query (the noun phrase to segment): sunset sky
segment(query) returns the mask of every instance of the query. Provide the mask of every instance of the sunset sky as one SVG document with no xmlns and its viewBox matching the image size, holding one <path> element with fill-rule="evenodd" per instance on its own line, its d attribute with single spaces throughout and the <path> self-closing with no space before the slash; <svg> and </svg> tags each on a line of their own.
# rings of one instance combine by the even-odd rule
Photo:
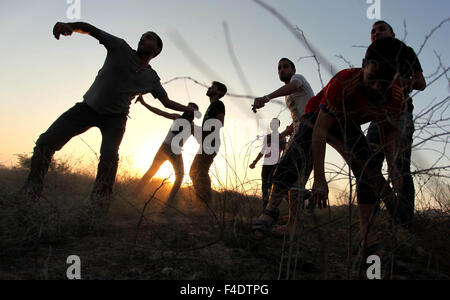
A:
<svg viewBox="0 0 450 300">
<path fill-rule="evenodd" d="M 262 96 L 271 92 L 282 85 L 277 76 L 277 62 L 283 56 L 296 62 L 297 71 L 309 81 L 316 94 L 322 88 L 315 60 L 301 57 L 312 55 L 281 22 L 253 0 L 149 0 L 145 1 L 105 0 L 79 0 L 81 20 L 126 40 L 135 49 L 142 33 L 150 30 L 158 33 L 164 41 L 164 51 L 150 63 L 164 82 L 176 77 L 189 76 L 206 85 L 215 80 L 225 83 L 232 94 Z M 68 19 L 67 10 L 70 5 L 66 0 L 27 1 L 1 0 L 0 5 L 0 28 L 2 40 L 0 44 L 0 164 L 10 167 L 16 164 L 15 154 L 31 153 L 35 142 L 57 117 L 81 100 L 105 60 L 106 49 L 92 37 L 76 34 L 56 40 L 51 31 L 56 21 L 69 22 L 78 21 Z M 367 17 L 366 11 L 370 4 L 365 0 L 265 0 L 291 23 L 299 27 L 313 46 L 339 69 L 347 68 L 348 64 L 336 56 L 341 55 L 354 66 L 360 66 L 366 48 L 370 42 L 370 30 L 374 21 Z M 233 188 L 242 184 L 249 190 L 249 183 L 260 178 L 260 163 L 254 171 L 246 168 L 258 153 L 261 142 L 253 142 L 258 134 L 265 132 L 256 126 L 258 120 L 269 122 L 272 117 L 280 115 L 282 129 L 291 123 L 290 115 L 283 105 L 273 103 L 258 112 L 258 118 L 251 110 L 251 99 L 226 96 L 222 99 L 226 107 L 224 142 L 212 172 L 215 186 Z M 381 17 L 392 25 L 398 36 L 418 52 L 427 34 L 442 21 L 450 16 L 450 0 L 381 0 Z M 131 167 L 139 174 L 145 172 L 169 129 L 171 121 L 155 115 L 139 105 L 132 104 L 126 132 L 120 149 L 121 165 Z M 439 54 L 444 67 L 448 67 L 450 56 L 450 22 L 446 22 L 431 36 L 419 56 L 426 77 L 437 71 Z M 80 166 L 92 167 L 100 148 L 101 136 L 98 129 L 91 129 L 86 133 L 71 140 L 56 156 L 81 161 Z M 203 114 L 209 104 L 205 88 L 189 80 L 177 80 L 165 85 L 170 98 L 185 104 L 190 101 L 196 102 Z M 448 81 L 445 76 L 414 97 L 415 113 L 419 113 L 428 107 L 433 100 L 443 99 L 449 95 Z M 433 165 L 439 153 L 424 151 L 414 152 L 413 159 L 422 169 Z M 184 159 L 187 173 L 198 145 L 192 137 L 185 146 Z M 233 51 L 245 76 L 244 82 L 233 65 L 224 29 L 224 21 L 229 31 Z M 327 161 L 339 165 L 344 161 L 332 151 L 328 151 Z M 143 96 L 149 104 L 162 108 L 161 104 L 150 95 Z M 172 171 L 166 164 L 158 175 L 167 177 Z M 321 73 L 325 85 L 332 75 L 323 68 Z"/>
</svg>

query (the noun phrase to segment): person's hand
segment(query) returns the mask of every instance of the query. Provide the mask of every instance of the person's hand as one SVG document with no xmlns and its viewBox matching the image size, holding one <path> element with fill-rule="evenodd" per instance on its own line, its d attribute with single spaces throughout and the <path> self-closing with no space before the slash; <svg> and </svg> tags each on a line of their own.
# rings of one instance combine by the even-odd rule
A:
<svg viewBox="0 0 450 300">
<path fill-rule="evenodd" d="M 60 22 L 57 22 L 54 26 L 53 30 L 53 34 L 56 39 L 59 40 L 60 36 L 60 35 L 69 36 L 73 33 L 73 29 L 72 28 L 69 24 Z"/>
<path fill-rule="evenodd" d="M 402 90 L 408 92 L 412 91 L 412 86 L 413 80 L 410 78 L 405 78 L 401 76 L 399 72 L 397 72 L 394 76 L 394 77 L 391 84 L 389 88 L 391 88 L 396 84 L 398 84 Z"/>
<path fill-rule="evenodd" d="M 143 97 L 141 93 L 137 98 L 136 96 L 135 104 L 139 102 L 142 104 L 146 103 L 145 102 L 145 99 L 144 101 Z"/>
<path fill-rule="evenodd" d="M 326 208 L 327 206 L 328 192 L 329 192 L 327 183 L 325 179 L 321 179 L 319 180 L 315 179 L 313 184 L 312 191 L 314 202 L 318 204 L 319 209 Z"/>
<path fill-rule="evenodd" d="M 187 111 L 185 112 L 191 113 L 195 113 L 197 110 L 194 108 L 190 106 L 187 106 Z"/>
<path fill-rule="evenodd" d="M 293 124 L 286 126 L 286 128 L 282 133 L 281 135 L 284 136 L 291 136 L 293 134 L 294 128 Z"/>
<path fill-rule="evenodd" d="M 254 169 L 256 165 L 255 162 L 251 162 L 253 163 L 249 165 L 249 167 L 250 169 Z"/>
<path fill-rule="evenodd" d="M 255 98 L 252 107 L 253 112 L 256 113 L 257 109 L 264 107 L 266 103 L 270 101 L 267 97 L 257 97 L 259 98 Z"/>
<path fill-rule="evenodd" d="M 412 87 L 413 81 L 414 80 L 410 79 L 400 78 L 398 81 L 402 90 L 408 92 L 406 93 L 410 93 L 413 89 Z"/>
</svg>

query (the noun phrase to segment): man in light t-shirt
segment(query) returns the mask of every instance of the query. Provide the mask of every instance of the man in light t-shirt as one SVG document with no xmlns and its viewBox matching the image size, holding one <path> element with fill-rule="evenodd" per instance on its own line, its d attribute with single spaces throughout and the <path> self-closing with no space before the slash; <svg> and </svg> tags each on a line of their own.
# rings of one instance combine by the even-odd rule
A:
<svg viewBox="0 0 450 300">
<path fill-rule="evenodd" d="M 286 136 L 292 134 L 287 148 L 281 159 L 277 168 L 273 176 L 273 188 L 272 188 L 268 206 L 264 209 L 263 214 L 273 215 L 276 220 L 275 214 L 277 211 L 282 199 L 289 193 L 289 218 L 287 226 L 279 228 L 282 234 L 287 229 L 291 229 L 297 217 L 297 209 L 300 204 L 298 200 L 309 198 L 311 194 L 303 190 L 304 184 L 307 180 L 312 168 L 310 148 L 306 153 L 301 145 L 304 139 L 309 139 L 309 137 L 303 135 L 300 129 L 304 121 L 304 110 L 308 101 L 314 94 L 309 84 L 303 76 L 296 73 L 296 69 L 294 63 L 285 57 L 279 60 L 278 69 L 279 78 L 286 84 L 273 92 L 263 97 L 255 98 L 253 106 L 254 113 L 258 109 L 264 107 L 267 102 L 274 98 L 286 96 L 286 104 L 290 111 L 293 121 L 290 127 L 285 132 Z M 298 184 L 294 181 L 287 183 L 285 181 L 286 173 L 291 178 L 298 177 Z M 299 192 L 297 186 L 302 188 Z"/>
<path fill-rule="evenodd" d="M 256 114 L 256 109 L 261 108 L 272 99 L 285 96 L 286 105 L 291 113 L 291 116 L 293 121 L 291 129 L 295 132 L 298 128 L 300 120 L 304 113 L 304 109 L 309 99 L 313 97 L 314 93 L 308 81 L 301 75 L 296 73 L 296 69 L 294 63 L 290 60 L 286 58 L 281 58 L 278 64 L 278 72 L 280 80 L 286 84 L 273 92 L 262 97 L 255 98 L 253 106 L 253 110 Z"/>
</svg>

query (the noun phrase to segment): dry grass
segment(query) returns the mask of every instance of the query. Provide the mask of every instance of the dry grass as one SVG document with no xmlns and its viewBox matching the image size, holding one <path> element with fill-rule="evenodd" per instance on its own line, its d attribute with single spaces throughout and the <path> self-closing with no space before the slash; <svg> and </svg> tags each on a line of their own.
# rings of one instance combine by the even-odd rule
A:
<svg viewBox="0 0 450 300">
<path fill-rule="evenodd" d="M 32 205 L 25 203 L 17 193 L 27 174 L 27 170 L 22 168 L 9 169 L 0 167 L 0 279 L 65 279 L 67 266 L 66 260 L 69 255 L 77 255 L 82 259 L 82 279 L 285 279 L 344 279 L 348 278 L 348 260 L 347 241 L 349 224 L 347 206 L 339 206 L 311 215 L 305 214 L 302 235 L 292 241 L 272 236 L 261 242 L 254 242 L 250 236 L 250 225 L 260 212 L 261 199 L 231 191 L 215 192 L 211 205 L 215 215 L 205 211 L 203 205 L 196 200 L 190 187 L 183 187 L 177 197 L 178 202 L 169 206 L 165 202 L 170 186 L 164 185 L 150 202 L 144 213 L 142 224 L 138 227 L 138 221 L 147 198 L 162 182 L 157 180 L 148 185 L 145 196 L 133 197 L 133 191 L 137 183 L 137 178 L 121 176 L 117 183 L 108 219 L 93 231 L 85 232 L 79 215 L 87 201 L 93 180 L 90 176 L 56 169 L 48 174 L 43 200 L 38 204 Z M 386 254 L 383 260 L 383 279 L 450 279 L 449 252 L 449 214 L 441 211 L 419 213 L 413 230 L 409 231 L 394 227 L 384 215 L 380 229 Z M 353 253 L 356 249 L 358 230 L 357 214 L 354 210 L 351 224 Z"/>
</svg>

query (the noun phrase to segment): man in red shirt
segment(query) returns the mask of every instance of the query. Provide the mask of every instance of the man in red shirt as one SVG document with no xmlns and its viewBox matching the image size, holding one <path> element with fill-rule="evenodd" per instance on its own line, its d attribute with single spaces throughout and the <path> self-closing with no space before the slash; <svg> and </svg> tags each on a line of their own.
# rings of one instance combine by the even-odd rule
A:
<svg viewBox="0 0 450 300">
<path fill-rule="evenodd" d="M 404 99 L 401 87 L 394 81 L 403 70 L 403 50 L 406 46 L 400 40 L 389 38 L 374 42 L 368 49 L 361 68 L 343 70 L 333 77 L 324 89 L 316 96 L 310 99 L 305 109 L 305 114 L 301 130 L 296 134 L 295 143 L 298 155 L 292 154 L 291 160 L 297 159 L 296 165 L 304 165 L 305 174 L 301 174 L 305 184 L 310 174 L 311 156 L 313 157 L 314 173 L 313 198 L 320 208 L 327 206 L 328 190 L 324 169 L 325 149 L 326 142 L 336 148 L 350 166 L 357 181 L 358 204 L 360 213 L 362 244 L 373 243 L 377 241 L 374 226 L 370 226 L 379 200 L 383 199 L 390 210 L 397 210 L 398 202 L 380 172 L 370 167 L 372 152 L 359 126 L 370 121 L 377 121 L 381 133 L 380 136 L 395 189 L 398 190 L 403 185 L 394 161 L 396 152 L 395 137 L 395 120 L 399 115 L 404 105 Z M 295 172 L 285 172 L 290 169 L 282 163 L 275 173 L 273 187 L 268 207 L 254 224 L 253 233 L 255 238 L 262 238 L 276 219 L 280 197 L 284 190 L 286 183 L 296 179 L 292 178 Z"/>
</svg>

